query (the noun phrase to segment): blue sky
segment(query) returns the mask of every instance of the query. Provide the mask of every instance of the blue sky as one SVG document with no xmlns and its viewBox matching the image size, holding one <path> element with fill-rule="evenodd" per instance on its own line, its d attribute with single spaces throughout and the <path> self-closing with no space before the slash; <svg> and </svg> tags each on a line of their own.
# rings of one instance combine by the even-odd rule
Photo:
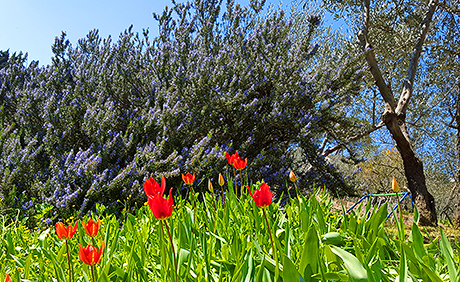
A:
<svg viewBox="0 0 460 282">
<path fill-rule="evenodd" d="M 71 0 L 16 0 L 12 1 L 4 1 L 1 6 L 0 13 L 0 51 L 9 49 L 11 53 L 20 51 L 28 53 L 28 61 L 39 60 L 41 65 L 50 64 L 52 55 L 51 48 L 55 37 L 60 35 L 63 30 L 74 47 L 79 39 L 85 37 L 88 32 L 93 29 L 99 29 L 100 37 L 105 38 L 109 35 L 115 38 L 132 24 L 134 31 L 141 32 L 143 28 L 149 28 L 151 36 L 157 35 L 158 31 L 157 22 L 153 20 L 152 12 L 161 13 L 166 5 L 172 7 L 171 0 L 132 0 L 128 1 L 112 0 Z M 267 4 L 279 6 L 280 0 L 267 0 Z M 236 0 L 235 2 L 244 5 L 248 5 L 249 0 Z"/>
</svg>

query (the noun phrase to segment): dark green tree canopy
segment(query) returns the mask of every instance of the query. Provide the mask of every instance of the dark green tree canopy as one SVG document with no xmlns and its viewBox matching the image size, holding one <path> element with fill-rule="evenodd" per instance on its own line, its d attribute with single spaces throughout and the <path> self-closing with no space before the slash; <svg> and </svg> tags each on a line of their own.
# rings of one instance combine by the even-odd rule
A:
<svg viewBox="0 0 460 282">
<path fill-rule="evenodd" d="M 0 69 L 4 68 L 5 67 L 6 67 L 9 57 L 9 50 L 5 51 L 0 51 Z"/>
</svg>

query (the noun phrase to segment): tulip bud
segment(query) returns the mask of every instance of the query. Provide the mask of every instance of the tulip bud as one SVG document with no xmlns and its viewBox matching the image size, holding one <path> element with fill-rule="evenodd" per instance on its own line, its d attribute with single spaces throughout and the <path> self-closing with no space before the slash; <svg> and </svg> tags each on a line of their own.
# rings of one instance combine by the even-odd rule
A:
<svg viewBox="0 0 460 282">
<path fill-rule="evenodd" d="M 208 179 L 208 188 L 210 192 L 213 192 L 213 187 L 210 179 Z"/>
<path fill-rule="evenodd" d="M 297 178 L 293 171 L 291 170 L 289 174 L 289 178 L 291 182 L 296 182 L 297 180 Z"/>
<path fill-rule="evenodd" d="M 219 175 L 219 181 L 218 181 L 220 186 L 223 186 L 225 182 L 223 177 L 221 173 Z"/>
<path fill-rule="evenodd" d="M 392 184 L 392 190 L 396 193 L 400 192 L 399 191 L 399 186 L 397 182 L 395 177 L 393 177 Z"/>
</svg>

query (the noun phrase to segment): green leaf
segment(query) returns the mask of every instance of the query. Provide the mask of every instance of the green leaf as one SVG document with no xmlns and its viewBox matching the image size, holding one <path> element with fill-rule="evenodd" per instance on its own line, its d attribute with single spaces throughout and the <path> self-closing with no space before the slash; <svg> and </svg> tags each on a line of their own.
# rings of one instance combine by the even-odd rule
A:
<svg viewBox="0 0 460 282">
<path fill-rule="evenodd" d="M 12 255 L 16 255 L 15 254 L 14 244 L 12 238 L 11 233 L 9 230 L 6 234 L 7 248 L 8 253 Z"/>
<path fill-rule="evenodd" d="M 319 239 L 317 231 L 315 227 L 311 225 L 306 235 L 305 236 L 305 240 L 304 244 L 302 248 L 302 252 L 299 270 L 300 273 L 304 273 L 307 265 L 311 265 L 312 274 L 318 273 L 318 267 L 319 245 Z M 306 280 L 309 278 L 304 276 Z"/>
<path fill-rule="evenodd" d="M 288 257 L 290 257 L 290 251 L 291 247 L 290 243 L 291 239 L 290 226 L 289 220 L 287 223 L 286 221 L 286 228 L 284 236 L 285 244 L 284 242 L 285 246 L 284 254 Z"/>
<path fill-rule="evenodd" d="M 338 232 L 330 232 L 322 235 L 321 236 L 324 245 L 325 244 L 329 244 L 339 246 L 343 244 L 343 239 L 340 233 Z"/>
<path fill-rule="evenodd" d="M 367 276 L 367 272 L 356 257 L 350 253 L 338 247 L 331 245 L 333 246 L 330 246 L 332 251 L 342 259 L 344 263 L 348 273 L 349 277 L 352 282 L 364 281 L 368 281 Z"/>
<path fill-rule="evenodd" d="M 401 253 L 400 258 L 400 263 L 399 282 L 407 282 L 407 273 L 408 269 L 406 257 L 404 249 L 402 246 L 404 243 L 401 242 L 400 253 Z"/>
<path fill-rule="evenodd" d="M 252 250 L 251 250 L 246 254 L 245 258 L 245 262 L 244 266 L 243 275 L 245 278 L 245 280 L 243 281 L 247 282 L 252 281 L 253 277 L 253 261 Z"/>
<path fill-rule="evenodd" d="M 283 271 L 282 273 L 283 281 L 300 281 L 304 282 L 305 281 L 301 275 L 296 268 L 294 264 L 290 259 L 290 258 L 285 255 L 283 257 Z M 298 279 L 295 278 L 298 277 Z"/>
<path fill-rule="evenodd" d="M 459 281 L 457 279 L 458 271 L 455 265 L 456 265 L 454 260 L 453 251 L 451 247 L 450 243 L 441 228 L 441 233 L 440 248 L 442 255 L 443 255 L 448 268 L 449 276 L 451 282 L 455 282 Z"/>
<path fill-rule="evenodd" d="M 388 212 L 388 206 L 387 202 L 381 206 L 377 211 L 378 212 L 372 213 L 372 214 L 369 220 L 366 224 L 368 229 L 369 233 L 367 237 L 368 241 L 371 243 L 374 241 L 378 233 L 379 228 L 386 219 Z"/>
<path fill-rule="evenodd" d="M 425 256 L 427 255 L 423 242 L 424 240 L 423 236 L 420 231 L 417 225 L 414 220 L 412 227 L 412 231 L 411 232 L 412 238 L 411 247 L 413 248 L 414 252 L 420 260 Z"/>
<path fill-rule="evenodd" d="M 422 266 L 422 270 L 423 274 L 427 277 L 423 280 L 425 281 L 434 282 L 442 282 L 443 280 L 434 272 L 426 265 L 424 264 L 419 264 Z"/>
<path fill-rule="evenodd" d="M 30 268 L 32 261 L 33 252 L 30 252 L 25 261 L 24 277 L 25 279 L 29 279 L 30 269 Z"/>
<path fill-rule="evenodd" d="M 106 272 L 102 272 L 99 276 L 97 280 L 97 282 L 108 282 L 110 281 L 106 274 L 104 273 Z"/>
<path fill-rule="evenodd" d="M 64 271 L 60 263 L 58 263 L 54 254 L 45 249 L 44 252 L 45 256 L 51 261 L 54 267 L 56 276 L 55 278 L 59 281 L 65 281 L 65 276 Z"/>
<path fill-rule="evenodd" d="M 419 221 L 419 213 L 417 208 L 414 204 L 414 216 L 413 220 L 414 224 L 418 225 Z"/>
<path fill-rule="evenodd" d="M 261 264 L 258 267 L 257 275 L 255 281 L 256 282 L 261 282 L 263 277 L 263 273 L 265 269 L 265 265 L 264 267 L 265 261 L 265 254 L 262 258 Z"/>
<path fill-rule="evenodd" d="M 188 257 L 190 253 L 191 252 L 185 249 L 181 248 L 179 251 L 178 262 L 177 260 L 179 273 L 180 273 L 181 268 L 184 262 L 188 260 Z"/>
</svg>

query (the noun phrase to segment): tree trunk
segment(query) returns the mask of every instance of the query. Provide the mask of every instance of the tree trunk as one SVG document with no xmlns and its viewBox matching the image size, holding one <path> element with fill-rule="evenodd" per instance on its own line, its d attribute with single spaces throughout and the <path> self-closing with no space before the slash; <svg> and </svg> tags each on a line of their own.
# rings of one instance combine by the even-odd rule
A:
<svg viewBox="0 0 460 282">
<path fill-rule="evenodd" d="M 460 182 L 460 93 L 457 93 L 457 102 L 456 100 L 457 107 L 455 117 L 456 122 L 457 138 L 457 154 L 458 158 L 457 169 L 457 180 L 459 184 Z M 458 195 L 457 198 L 457 204 L 456 211 L 454 216 L 453 223 L 455 226 L 460 227 L 460 195 Z M 460 92 L 460 81 L 458 87 Z"/>
<path fill-rule="evenodd" d="M 370 17 L 371 0 L 362 0 L 363 16 L 363 23 L 362 28 L 357 35 L 370 71 L 373 77 L 381 95 L 385 102 L 385 110 L 383 116 L 383 121 L 395 141 L 399 152 L 402 158 L 409 189 L 416 205 L 419 211 L 420 218 L 419 223 L 426 226 L 437 226 L 437 221 L 434 198 L 427 190 L 422 161 L 415 156 L 406 127 L 405 117 L 412 95 L 413 87 L 418 63 L 429 28 L 431 22 L 439 0 L 430 0 L 427 6 L 428 8 L 421 23 L 418 39 L 414 47 L 411 57 L 406 78 L 403 83 L 402 91 L 398 102 L 397 103 L 392 91 L 391 85 L 387 84 L 381 72 L 372 46 L 368 37 Z"/>
<path fill-rule="evenodd" d="M 427 189 L 422 160 L 416 157 L 409 140 L 410 140 L 405 126 L 405 116 L 396 116 L 396 114 L 388 112 L 384 114 L 383 119 L 386 125 L 397 145 L 398 150 L 402 158 L 406 177 L 408 183 L 408 187 L 412 196 L 414 203 L 418 210 L 420 215 L 419 224 L 425 226 L 437 226 L 437 219 L 434 198 Z"/>
<path fill-rule="evenodd" d="M 406 176 L 408 183 L 408 187 L 410 191 L 416 206 L 419 211 L 420 219 L 419 224 L 423 226 L 437 226 L 437 218 L 435 206 L 434 198 L 430 192 L 427 189 L 423 167 L 422 161 L 419 160 L 412 152 L 408 152 L 408 154 L 403 155 L 411 155 L 413 156 L 403 158 L 403 162 Z"/>
</svg>

